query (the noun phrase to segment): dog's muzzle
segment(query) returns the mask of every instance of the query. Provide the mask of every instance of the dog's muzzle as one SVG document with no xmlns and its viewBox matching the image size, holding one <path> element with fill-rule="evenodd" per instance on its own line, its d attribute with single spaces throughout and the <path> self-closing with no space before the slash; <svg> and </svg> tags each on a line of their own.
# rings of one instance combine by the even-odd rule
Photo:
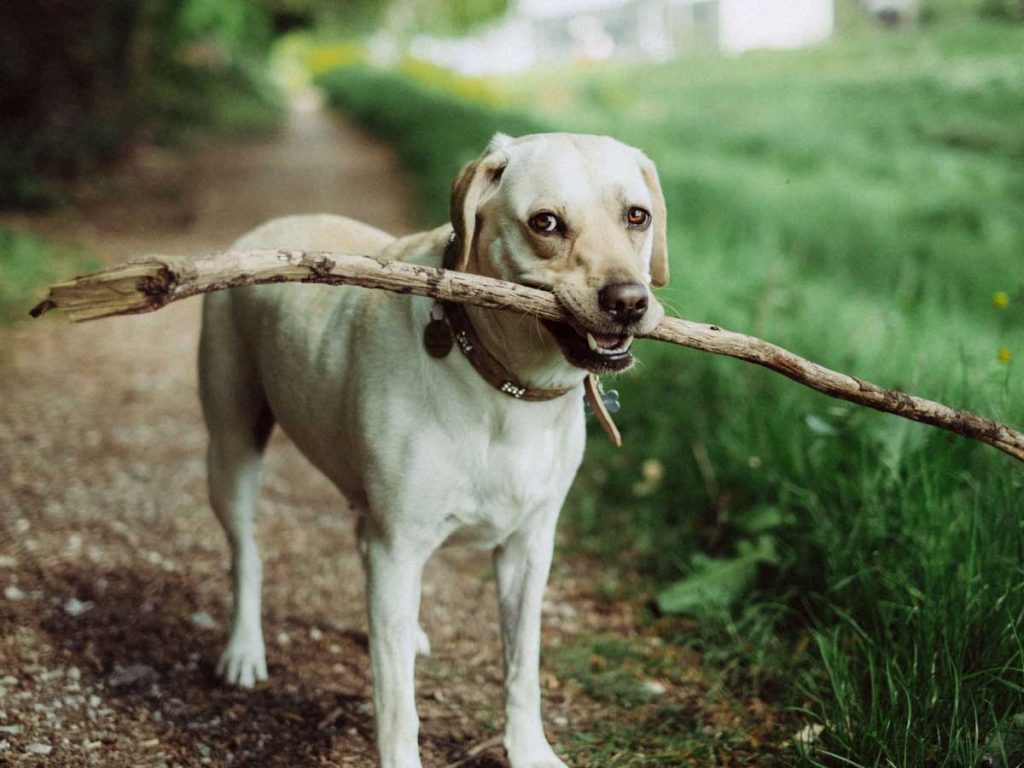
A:
<svg viewBox="0 0 1024 768">
<path fill-rule="evenodd" d="M 567 361 L 572 365 L 594 373 L 608 373 L 626 370 L 633 364 L 634 359 L 630 351 L 634 335 L 629 332 L 611 333 L 588 330 L 584 327 L 573 322 L 561 322 L 544 320 L 543 325 L 555 339 Z"/>
</svg>

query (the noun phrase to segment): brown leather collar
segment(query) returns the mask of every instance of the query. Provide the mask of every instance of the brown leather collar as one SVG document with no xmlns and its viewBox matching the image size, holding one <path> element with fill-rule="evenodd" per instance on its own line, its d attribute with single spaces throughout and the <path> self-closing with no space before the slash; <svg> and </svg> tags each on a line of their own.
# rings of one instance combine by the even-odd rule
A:
<svg viewBox="0 0 1024 768">
<path fill-rule="evenodd" d="M 576 388 L 553 388 L 549 389 L 533 387 L 524 383 L 513 374 L 484 346 L 476 332 L 464 306 L 453 302 L 441 302 L 448 322 L 452 330 L 456 344 L 480 376 L 493 387 L 503 393 L 517 399 L 529 401 L 545 401 L 558 398 Z"/>
<path fill-rule="evenodd" d="M 513 398 L 528 401 L 548 401 L 562 396 L 576 388 L 541 388 L 533 387 L 523 382 L 504 366 L 483 344 L 476 332 L 467 311 L 463 305 L 455 302 L 440 301 L 447 321 L 454 336 L 456 344 L 480 376 L 495 389 Z M 453 231 L 444 253 L 443 268 L 453 269 L 459 250 L 458 236 Z"/>
<path fill-rule="evenodd" d="M 432 318 L 425 330 L 424 340 L 428 353 L 435 357 L 445 357 L 449 352 L 454 341 L 481 377 L 497 390 L 513 398 L 530 401 L 545 401 L 555 399 L 568 393 L 576 388 L 552 389 L 533 388 L 521 382 L 485 347 L 476 333 L 465 307 L 461 303 L 438 301 L 444 312 L 444 318 Z M 584 380 L 584 392 L 585 398 L 611 442 L 617 447 L 621 447 L 622 439 L 604 401 L 605 397 L 597 376 L 589 372 Z M 445 250 L 442 265 L 446 270 L 454 268 L 459 250 L 458 236 L 453 231 Z M 617 393 L 608 393 L 614 395 L 617 403 Z"/>
</svg>

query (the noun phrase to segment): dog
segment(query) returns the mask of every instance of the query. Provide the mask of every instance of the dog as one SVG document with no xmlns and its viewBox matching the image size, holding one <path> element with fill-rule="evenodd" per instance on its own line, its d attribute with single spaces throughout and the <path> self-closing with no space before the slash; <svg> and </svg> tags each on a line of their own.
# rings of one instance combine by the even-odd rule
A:
<svg viewBox="0 0 1024 768">
<path fill-rule="evenodd" d="M 665 313 L 650 288 L 668 283 L 665 205 L 655 166 L 641 151 L 608 137 L 551 133 L 512 138 L 499 134 L 452 182 L 449 225 L 399 239 L 356 221 L 333 215 L 292 216 L 267 222 L 235 242 L 233 249 L 283 248 L 361 253 L 478 274 L 550 290 L 568 311 L 570 322 L 539 321 L 524 315 L 357 288 L 304 284 L 253 286 L 210 294 L 205 298 L 200 346 L 200 396 L 209 433 L 208 466 L 210 500 L 231 545 L 235 616 L 217 672 L 228 684 L 250 686 L 267 677 L 261 622 L 261 566 L 252 531 L 263 449 L 275 424 L 280 425 L 306 457 L 332 481 L 358 512 L 359 546 L 366 574 L 370 653 L 379 758 L 382 768 L 420 768 L 414 688 L 415 655 L 429 653 L 429 641 L 418 625 L 422 568 L 431 554 L 444 545 L 461 544 L 493 550 L 499 599 L 505 671 L 505 748 L 511 768 L 565 768 L 545 738 L 540 711 L 539 657 L 542 598 L 549 572 L 557 518 L 584 451 L 583 382 L 588 375 L 623 371 L 632 365 L 632 337 L 652 330 Z"/>
</svg>

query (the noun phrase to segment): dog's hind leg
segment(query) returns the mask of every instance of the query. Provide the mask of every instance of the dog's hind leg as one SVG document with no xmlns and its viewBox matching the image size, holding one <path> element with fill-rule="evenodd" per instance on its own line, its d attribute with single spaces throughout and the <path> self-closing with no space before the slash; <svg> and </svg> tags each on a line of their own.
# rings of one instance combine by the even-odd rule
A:
<svg viewBox="0 0 1024 768">
<path fill-rule="evenodd" d="M 208 302 L 200 348 L 200 388 L 204 414 L 210 432 L 207 458 L 210 501 L 231 546 L 234 611 L 229 640 L 217 666 L 217 674 L 228 684 L 250 687 L 267 676 L 261 617 L 262 568 L 254 536 L 254 515 L 264 447 L 275 422 L 244 348 L 234 337 L 231 326 Z"/>
</svg>

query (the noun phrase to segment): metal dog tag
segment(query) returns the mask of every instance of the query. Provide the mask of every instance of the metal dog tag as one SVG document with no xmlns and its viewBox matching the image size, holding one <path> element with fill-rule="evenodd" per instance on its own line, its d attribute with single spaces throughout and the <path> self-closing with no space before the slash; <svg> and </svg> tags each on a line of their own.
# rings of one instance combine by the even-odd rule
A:
<svg viewBox="0 0 1024 768">
<path fill-rule="evenodd" d="M 597 375 L 590 373 L 584 381 L 584 390 L 586 409 L 588 413 L 593 413 L 612 444 L 616 447 L 622 447 L 622 437 L 609 412 L 619 410 L 618 392 L 612 390 L 606 393 Z"/>
<path fill-rule="evenodd" d="M 599 393 L 606 410 L 613 414 L 619 412 L 621 406 L 619 392 L 616 390 L 605 390 L 599 384 Z M 584 397 L 585 411 L 586 415 L 593 415 L 593 411 L 589 402 Z"/>
<path fill-rule="evenodd" d="M 450 326 L 444 318 L 440 306 L 435 304 L 431 311 L 431 321 L 425 326 L 423 338 L 425 348 L 432 357 L 439 359 L 446 357 L 451 351 L 454 341 Z"/>
<path fill-rule="evenodd" d="M 617 390 L 601 391 L 601 398 L 608 412 L 613 414 L 618 412 L 621 408 L 619 393 Z"/>
</svg>

